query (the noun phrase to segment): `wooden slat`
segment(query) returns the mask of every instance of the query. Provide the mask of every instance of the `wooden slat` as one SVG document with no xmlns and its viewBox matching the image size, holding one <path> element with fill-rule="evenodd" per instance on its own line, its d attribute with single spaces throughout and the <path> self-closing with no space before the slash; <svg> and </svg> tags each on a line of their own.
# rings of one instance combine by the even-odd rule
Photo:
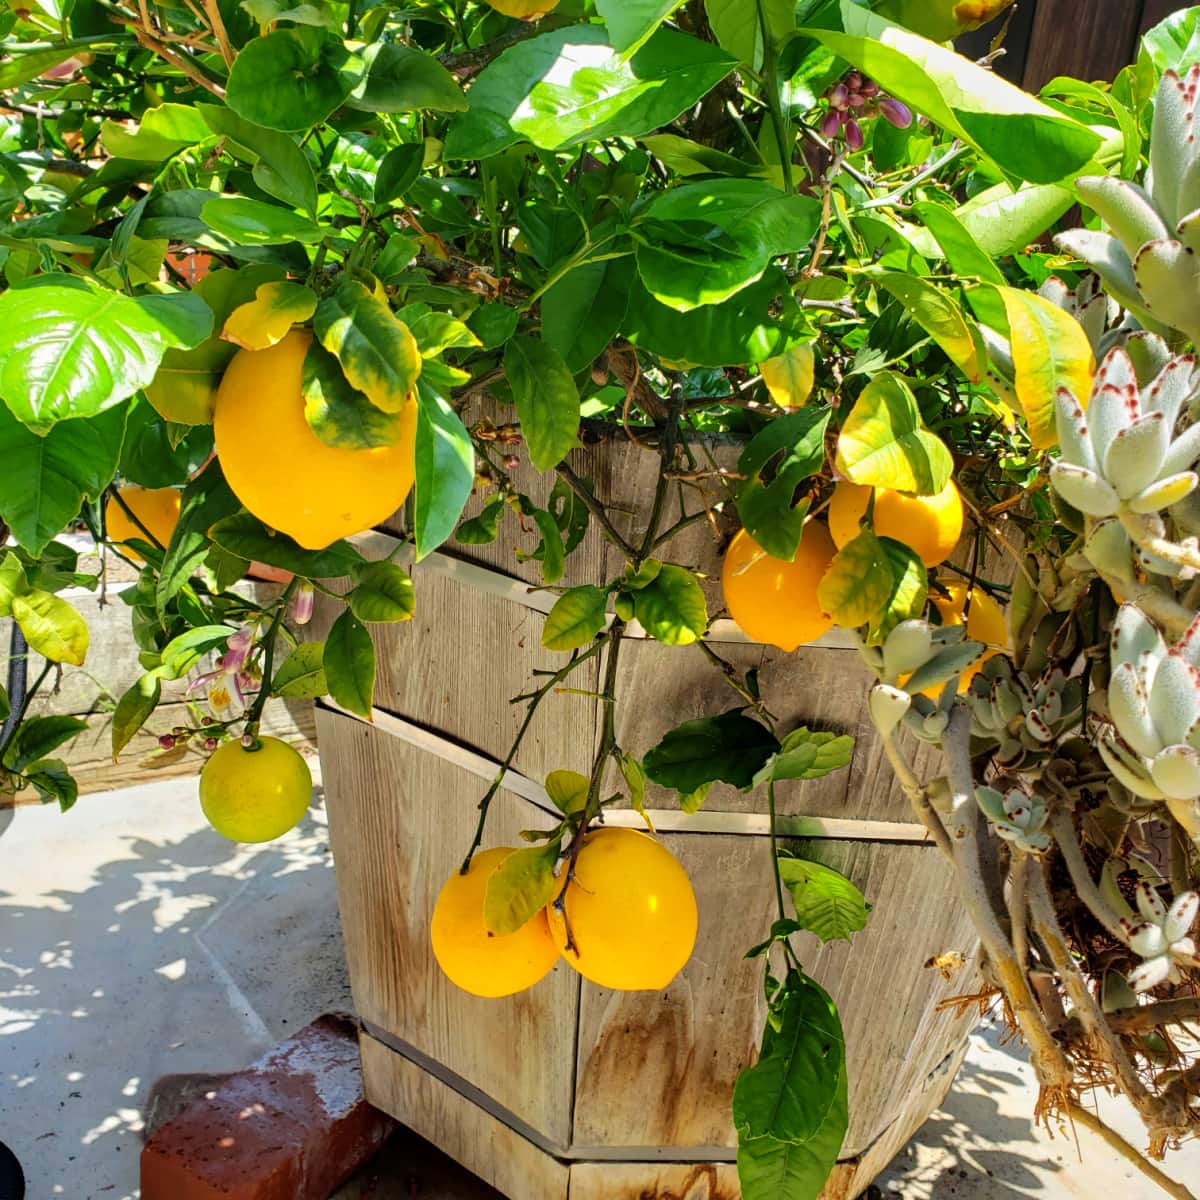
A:
<svg viewBox="0 0 1200 1200">
<path fill-rule="evenodd" d="M 571 1200 L 681 1200 L 739 1200 L 741 1195 L 735 1166 L 731 1164 L 640 1164 L 576 1163 L 571 1170 L 570 1185 Z"/>
<path fill-rule="evenodd" d="M 585 982 L 582 987 L 574 1147 L 657 1145 L 683 1147 L 735 1146 L 729 1107 L 736 1075 L 754 1056 L 763 1021 L 762 964 L 745 960 L 744 951 L 770 928 L 775 902 L 766 839 L 672 833 L 662 838 L 697 884 L 701 928 L 693 958 L 671 987 L 661 994 L 614 993 Z M 975 1016 L 935 1011 L 941 1000 L 973 987 L 973 970 L 948 983 L 923 963 L 946 950 L 974 953 L 971 925 L 956 902 L 953 881 L 933 847 L 803 842 L 797 852 L 847 873 L 877 905 L 867 927 L 852 941 L 823 946 L 807 935 L 799 940 L 804 968 L 833 994 L 842 1015 L 847 1041 L 851 1120 L 843 1152 L 849 1157 L 864 1151 L 895 1121 L 903 1120 L 937 1066 L 960 1045 Z"/>
<path fill-rule="evenodd" d="M 1142 0 L 1074 0 L 1067 6 L 1059 0 L 1040 0 L 1033 18 L 1030 49 L 1023 77 L 1024 87 L 1035 92 L 1054 76 L 1065 75 L 1090 80 L 1110 80 L 1133 58 L 1142 10 Z"/>
<path fill-rule="evenodd" d="M 442 883 L 460 866 L 475 827 L 479 782 L 458 768 L 352 719 L 322 709 L 318 717 L 330 827 L 347 958 L 357 1013 L 470 1082 L 553 1142 L 566 1146 L 570 1138 L 571 1074 L 579 979 L 564 963 L 528 992 L 498 1000 L 479 999 L 457 989 L 439 970 L 430 948 L 428 932 L 433 906 Z M 545 826 L 545 816 L 525 801 L 502 791 L 496 796 L 489 819 L 487 845 L 516 845 L 520 829 Z"/>
<path fill-rule="evenodd" d="M 1145 32 L 1184 6 L 1183 0 L 1145 0 L 1139 29 L 1139 33 Z"/>
<path fill-rule="evenodd" d="M 447 1155 L 514 1200 L 568 1200 L 568 1168 L 449 1087 L 364 1033 L 360 1038 L 365 1096 L 371 1103 L 387 1112 L 443 1150 Z M 529 1046 L 540 1054 L 541 1048 L 533 1041 Z"/>
</svg>

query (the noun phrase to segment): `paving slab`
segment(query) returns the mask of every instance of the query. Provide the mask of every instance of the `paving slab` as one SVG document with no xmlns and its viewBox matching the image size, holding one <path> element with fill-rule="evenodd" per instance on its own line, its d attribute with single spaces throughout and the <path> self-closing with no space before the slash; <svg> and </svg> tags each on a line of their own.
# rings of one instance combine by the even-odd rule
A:
<svg viewBox="0 0 1200 1200">
<path fill-rule="evenodd" d="M 17 1152 L 28 1179 L 28 1200 L 137 1200 L 142 1130 L 155 1105 L 172 1103 L 179 1075 L 236 1071 L 324 1011 L 351 1011 L 324 813 L 318 798 L 304 823 L 285 838 L 263 847 L 235 846 L 206 827 L 192 780 L 171 780 L 84 799 L 67 815 L 47 806 L 0 812 L 0 1138 Z M 970 1055 L 947 1101 L 877 1181 L 877 1195 L 923 1200 L 1008 1200 L 1012 1197 L 1156 1199 L 1161 1193 L 1088 1132 L 1057 1131 L 1054 1138 L 1030 1125 L 1036 1091 L 1024 1054 L 986 1026 L 973 1037 Z M 499 1200 L 497 1195 L 406 1131 L 338 1195 L 338 1200 Z M 1168 1160 L 1171 1174 L 1200 1188 L 1200 1143 L 1194 1143 Z M 1130 1138 L 1140 1139 L 1136 1117 L 1114 1101 L 1102 1109 Z"/>
</svg>

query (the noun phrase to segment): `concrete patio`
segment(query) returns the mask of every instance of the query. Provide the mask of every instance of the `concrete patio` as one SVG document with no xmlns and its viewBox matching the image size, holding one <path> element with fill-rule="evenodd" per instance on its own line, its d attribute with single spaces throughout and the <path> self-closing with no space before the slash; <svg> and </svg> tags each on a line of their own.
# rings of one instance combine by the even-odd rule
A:
<svg viewBox="0 0 1200 1200">
<path fill-rule="evenodd" d="M 0 811 L 0 1139 L 17 1153 L 27 1176 L 28 1200 L 133 1200 L 137 1195 L 141 1131 L 156 1102 L 155 1081 L 172 1074 L 234 1071 L 323 1011 L 353 1009 L 346 978 L 323 807 L 318 802 L 299 829 L 267 847 L 238 847 L 211 831 L 200 814 L 193 780 L 169 780 L 129 790 L 86 797 L 66 816 L 50 807 Z M 1028 1196 L 1093 1198 L 1109 1193 L 1133 1200 L 1162 1194 L 1085 1130 L 1050 1138 L 1030 1125 L 1034 1096 L 1031 1071 L 1018 1047 L 1003 1046 L 994 1030 L 983 1029 L 973 1037 L 971 1053 L 948 1101 L 877 1182 L 879 1193 L 921 1200 Z M 401 1137 L 338 1196 L 377 1200 L 479 1200 L 496 1196 L 411 1137 Z M 1193 1144 L 1167 1161 L 1170 1173 L 1180 1180 L 1200 1181 L 1200 1145 Z M 1136 1141 L 1136 1120 L 1113 1102 L 1104 1113 Z"/>
</svg>

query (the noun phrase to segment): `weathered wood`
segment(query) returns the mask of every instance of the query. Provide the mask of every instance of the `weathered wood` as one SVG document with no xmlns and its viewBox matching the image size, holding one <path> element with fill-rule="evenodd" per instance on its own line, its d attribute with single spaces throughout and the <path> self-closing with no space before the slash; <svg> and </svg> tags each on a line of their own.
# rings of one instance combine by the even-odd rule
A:
<svg viewBox="0 0 1200 1200">
<path fill-rule="evenodd" d="M 1052 78 L 1062 75 L 1079 77 L 1088 80 L 1111 80 L 1132 58 L 1142 13 L 1142 0 L 1074 0 L 1067 6 L 1057 0 L 1040 0 L 1034 14 L 1029 51 L 1023 75 L 1023 85 L 1035 93 Z"/>
<path fill-rule="evenodd" d="M 579 979 L 564 963 L 530 991 L 500 1000 L 479 999 L 459 990 L 443 976 L 433 956 L 428 933 L 433 906 L 442 884 L 460 865 L 475 828 L 479 783 L 456 768 L 348 717 L 322 710 L 317 721 L 327 773 L 325 785 L 344 936 L 356 1011 L 365 1021 L 381 1027 L 474 1085 L 557 1144 L 570 1144 L 571 1078 Z M 488 845 L 518 845 L 520 829 L 546 826 L 546 817 L 525 801 L 502 791 L 496 796 L 489 818 Z"/>
<path fill-rule="evenodd" d="M 725 1163 L 699 1163 L 625 1164 L 584 1162 L 572 1166 L 570 1181 L 570 1200 L 641 1200 L 652 1197 L 656 1200 L 738 1200 L 740 1193 L 735 1165 Z"/>
<path fill-rule="evenodd" d="M 360 1038 L 365 1094 L 374 1104 L 388 1112 L 505 1195 L 523 1200 L 568 1200 L 569 1167 L 544 1152 L 453 1089 L 364 1033 Z"/>
</svg>

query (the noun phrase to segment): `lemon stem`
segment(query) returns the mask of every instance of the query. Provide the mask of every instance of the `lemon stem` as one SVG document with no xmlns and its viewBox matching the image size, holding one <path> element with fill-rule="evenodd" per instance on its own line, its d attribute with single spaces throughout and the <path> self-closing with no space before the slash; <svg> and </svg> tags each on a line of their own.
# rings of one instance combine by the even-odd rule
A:
<svg viewBox="0 0 1200 1200">
<path fill-rule="evenodd" d="M 779 919 L 784 920 L 786 916 L 784 900 L 784 892 L 779 864 L 775 792 L 773 778 L 768 783 L 767 789 L 769 820 L 770 848 L 775 885 Z"/>
<path fill-rule="evenodd" d="M 271 682 L 276 641 L 292 596 L 300 582 L 299 577 L 293 577 L 284 590 L 277 602 L 273 618 L 263 642 L 263 678 L 258 694 L 247 716 L 245 731 L 257 734 L 257 727 L 266 703 L 271 694 Z"/>
</svg>

